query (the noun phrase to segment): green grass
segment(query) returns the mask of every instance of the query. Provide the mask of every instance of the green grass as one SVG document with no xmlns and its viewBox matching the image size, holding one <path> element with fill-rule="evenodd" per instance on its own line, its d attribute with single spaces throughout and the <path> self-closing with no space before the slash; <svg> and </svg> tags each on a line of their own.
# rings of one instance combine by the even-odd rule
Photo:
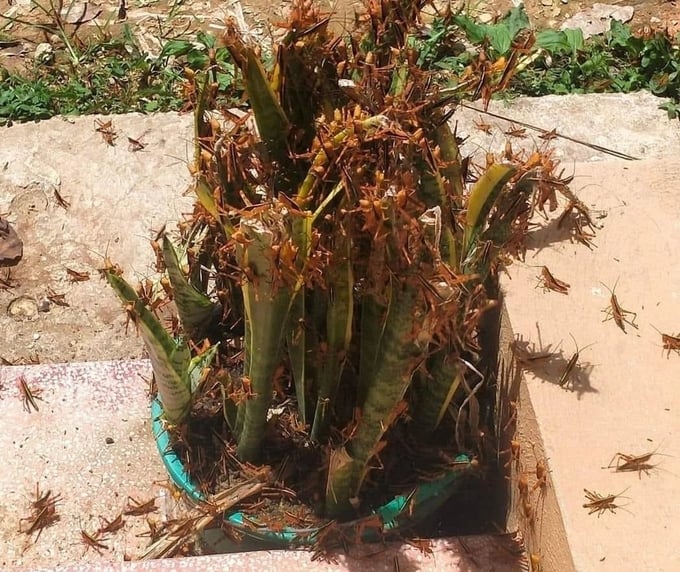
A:
<svg viewBox="0 0 680 572">
<path fill-rule="evenodd" d="M 0 124 L 49 118 L 57 115 L 168 111 L 186 108 L 187 96 L 184 90 L 187 69 L 195 71 L 210 68 L 213 81 L 218 82 L 221 103 L 233 102 L 240 92 L 234 84 L 234 69 L 225 48 L 216 48 L 216 37 L 200 32 L 194 36 L 166 41 L 159 57 L 151 58 L 141 50 L 127 26 L 115 38 L 103 31 L 85 45 L 71 37 L 63 41 L 70 49 L 58 51 L 55 63 L 36 64 L 22 73 L 8 73 L 0 67 Z M 680 117 L 680 63 L 679 38 L 672 39 L 659 32 L 644 38 L 634 36 L 627 25 L 614 21 L 606 34 L 584 40 L 580 30 L 546 30 L 537 32 L 531 62 L 515 76 L 503 97 L 602 92 L 631 92 L 644 89 L 671 100 L 662 106 L 671 118 Z M 474 57 L 460 42 L 465 39 L 477 49 L 482 48 L 493 59 L 508 55 L 517 36 L 529 31 L 529 22 L 523 8 L 515 8 L 496 24 L 479 24 L 463 13 L 434 21 L 426 33 L 415 41 L 423 43 L 426 47 L 418 63 L 424 67 L 461 73 Z"/>
<path fill-rule="evenodd" d="M 178 110 L 184 107 L 187 97 L 183 91 L 187 69 L 195 71 L 211 67 L 223 97 L 230 98 L 233 75 L 233 68 L 224 49 L 215 49 L 212 62 L 209 55 L 215 44 L 215 37 L 200 32 L 194 40 L 168 40 L 158 58 L 149 58 L 136 44 L 127 26 L 119 37 L 105 37 L 92 41 L 76 53 L 77 61 L 59 54 L 54 63 L 36 64 L 22 73 L 0 73 L 0 125 L 14 122 L 44 119 L 57 115 L 112 114 L 136 111 L 145 113 Z"/>
</svg>

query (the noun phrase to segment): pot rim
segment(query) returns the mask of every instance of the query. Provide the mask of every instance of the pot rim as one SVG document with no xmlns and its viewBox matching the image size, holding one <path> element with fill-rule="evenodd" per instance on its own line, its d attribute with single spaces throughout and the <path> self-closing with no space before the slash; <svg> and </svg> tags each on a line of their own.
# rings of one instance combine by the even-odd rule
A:
<svg viewBox="0 0 680 572">
<path fill-rule="evenodd" d="M 410 527 L 433 513 L 453 494 L 467 475 L 474 471 L 474 464 L 468 455 L 461 454 L 456 457 L 456 467 L 447 472 L 441 477 L 433 481 L 427 481 L 417 486 L 408 494 L 397 495 L 390 501 L 365 516 L 355 520 L 338 524 L 340 528 L 348 531 L 355 530 L 363 541 L 369 542 L 378 540 L 386 534 L 392 534 Z M 151 411 L 153 435 L 163 463 L 173 483 L 197 503 L 208 501 L 208 497 L 199 490 L 191 480 L 180 458 L 171 447 L 170 436 L 163 420 L 163 408 L 160 401 L 156 396 L 151 403 Z M 247 525 L 242 513 L 237 511 L 230 514 L 226 519 L 228 523 L 247 536 L 269 542 L 300 546 L 313 545 L 317 537 L 330 522 L 314 527 L 299 529 L 287 527 L 280 531 L 272 531 L 265 528 L 258 530 Z M 382 520 L 382 529 L 361 526 L 368 519 L 374 520 L 376 515 Z"/>
</svg>

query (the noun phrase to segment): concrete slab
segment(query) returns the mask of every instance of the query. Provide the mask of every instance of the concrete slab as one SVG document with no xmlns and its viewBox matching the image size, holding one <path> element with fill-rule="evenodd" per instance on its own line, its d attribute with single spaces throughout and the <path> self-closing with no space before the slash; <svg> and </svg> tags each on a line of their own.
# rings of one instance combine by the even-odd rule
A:
<svg viewBox="0 0 680 572">
<path fill-rule="evenodd" d="M 151 370 L 147 361 L 0 367 L 0 417 L 3 421 L 3 430 L 0 434 L 0 449 L 4 452 L 3 469 L 0 473 L 0 568 L 51 566 L 83 561 L 92 563 L 123 559 L 124 554 L 138 554 L 149 540 L 136 536 L 149 531 L 144 517 L 124 517 L 126 525 L 122 531 L 108 537 L 108 549 L 99 554 L 86 548 L 81 541 L 81 528 L 92 534 L 101 524 L 99 516 L 111 521 L 122 512 L 130 496 L 142 502 L 156 497 L 158 509 L 151 517 L 159 519 L 167 508 L 160 501 L 171 501 L 168 491 L 156 483 L 165 483 L 166 477 L 151 435 L 147 390 Z M 35 498 L 36 485 L 42 493 L 49 491 L 62 497 L 56 508 L 60 521 L 42 531 L 39 537 L 18 532 L 30 528 L 31 521 L 21 522 L 31 513 L 30 504 Z M 38 395 L 38 411 L 28 412 L 18 385 L 20 378 Z"/>
<path fill-rule="evenodd" d="M 240 572 L 273 572 L 283 570 L 326 572 L 392 572 L 396 570 L 410 572 L 466 572 L 472 570 L 483 570 L 503 572 L 519 572 L 526 569 L 522 552 L 512 540 L 505 536 L 483 536 L 477 536 L 440 539 L 431 542 L 428 552 L 407 544 L 391 543 L 380 546 L 365 546 L 349 555 L 333 554 L 324 559 L 316 558 L 309 551 L 270 551 L 137 562 L 117 563 L 102 565 L 74 564 L 61 567 L 49 567 L 37 569 L 32 572 L 124 572 L 149 571 L 158 572 L 236 570 Z"/>
<path fill-rule="evenodd" d="M 452 120 L 459 125 L 459 135 L 467 138 L 462 151 L 467 154 L 483 154 L 489 151 L 502 152 L 509 139 L 514 150 L 522 148 L 532 150 L 546 146 L 546 141 L 539 138 L 541 133 L 527 128 L 522 137 L 512 137 L 506 133 L 512 129 L 522 127 L 518 122 L 528 123 L 548 131 L 555 129 L 561 134 L 583 142 L 600 146 L 641 159 L 677 156 L 680 152 L 680 129 L 677 121 L 669 120 L 665 111 L 658 108 L 666 100 L 654 96 L 646 91 L 628 94 L 598 94 L 551 96 L 536 98 L 518 98 L 509 102 L 491 101 L 487 111 L 513 120 L 503 120 L 465 107 L 456 112 Z M 554 153 L 569 172 L 574 162 L 612 160 L 612 155 L 566 139 L 557 138 L 548 142 Z M 486 133 L 479 128 L 482 123 L 489 124 L 490 132 Z M 481 109 L 482 105 L 477 101 L 473 106 Z"/>
<path fill-rule="evenodd" d="M 668 182 L 674 181 L 680 165 L 673 161 L 603 162 L 608 155 L 555 139 L 556 155 L 567 161 L 600 161 L 592 164 L 577 164 L 574 191 L 607 215 L 593 251 L 559 242 L 539 233 L 525 265 L 514 265 L 506 297 L 514 330 L 530 342 L 538 341 L 535 323 L 539 322 L 543 344 L 561 344 L 563 365 L 572 355 L 570 332 L 575 336 L 582 350 L 580 392 L 566 393 L 555 384 L 528 377 L 528 394 L 522 395 L 519 419 L 524 441 L 521 474 L 531 470 L 537 459 L 548 459 L 554 483 L 539 500 L 534 490 L 536 519 L 532 528 L 519 513 L 523 507 L 514 504 L 515 517 L 530 542 L 530 551 L 541 557 L 544 570 L 632 569 L 627 564 L 650 556 L 646 545 L 655 545 L 652 566 L 661 571 L 680 568 L 671 542 L 665 542 L 678 516 L 677 461 L 678 393 L 669 381 L 678 378 L 677 355 L 661 359 L 660 338 L 648 324 L 672 334 L 679 329 L 668 318 L 677 307 L 677 265 L 669 263 L 678 240 L 677 203 Z M 138 337 L 121 335 L 124 320 L 118 303 L 95 272 L 108 245 L 108 256 L 125 266 L 128 276 L 146 273 L 153 260 L 148 241 L 166 220 L 176 220 L 191 207 L 192 198 L 180 196 L 189 179 L 184 162 L 191 153 L 191 117 L 167 116 L 115 116 L 119 145 L 110 149 L 94 130 L 93 118 L 59 120 L 4 129 L 0 152 L 0 212 L 8 212 L 25 242 L 25 257 L 14 273 L 14 289 L 0 291 L 0 310 L 18 296 L 41 300 L 49 287 L 66 295 L 70 308 L 56 307 L 18 322 L 0 313 L 0 356 L 12 359 L 38 354 L 46 362 L 137 357 L 143 352 Z M 657 108 L 659 100 L 647 94 L 518 99 L 510 109 L 492 102 L 492 111 L 635 156 L 662 158 L 678 156 L 680 134 Z M 14 386 L 18 369 L 3 370 L 7 398 L 9 438 L 4 447 L 18 447 L 11 473 L 3 474 L 0 490 L 13 535 L 36 483 L 57 461 L 45 455 L 57 452 L 63 435 L 81 422 L 71 398 L 47 387 L 48 368 L 28 382 L 43 387 L 46 404 L 70 403 L 46 414 L 10 412 L 20 406 Z M 87 508 L 93 500 L 91 486 L 78 504 L 69 508 L 71 530 L 47 545 L 44 564 L 81 559 L 78 520 L 91 527 L 98 513 L 111 518 L 120 509 L 122 494 L 163 494 L 162 490 L 134 489 L 134 483 L 148 482 L 130 477 L 114 502 Z M 480 113 L 463 110 L 457 116 L 461 134 L 471 134 L 463 151 L 480 153 L 504 147 L 508 121 L 484 118 L 493 127 L 491 136 L 474 127 Z M 615 474 L 601 469 L 615 452 L 640 453 L 660 445 L 659 467 L 649 475 Z M 617 294 L 623 306 L 639 313 L 640 331 L 630 330 L 627 337 L 609 322 L 600 324 L 608 293 L 598 282 L 612 286 L 620 276 Z M 632 516 L 622 510 L 596 518 L 584 509 L 583 487 L 603 494 L 620 492 L 627 487 Z M 572 285 L 569 297 L 535 290 L 536 265 L 544 264 Z M 127 393 L 101 415 L 113 429 L 115 412 L 138 407 L 139 419 L 145 419 L 146 398 L 137 394 L 137 405 L 126 405 Z M 0 562 L 21 565 L 23 546 L 9 543 Z M 92 272 L 90 281 L 70 284 L 65 268 Z M 146 149 L 135 154 L 127 148 L 125 135 L 138 139 L 143 132 Z M 67 490 L 69 469 L 54 471 L 64 481 L 43 483 L 56 491 Z M 55 204 L 54 187 L 72 204 L 66 212 Z M 81 449 L 92 459 L 108 450 L 89 444 Z M 513 146 L 543 144 L 536 136 L 513 140 Z M 119 556 L 134 543 L 134 535 L 111 553 Z M 21 483 L 9 476 L 28 464 L 28 470 Z M 27 432 L 36 448 L 19 447 Z M 129 461 L 108 457 L 107 469 Z M 30 551 L 42 554 L 44 537 Z M 78 407 L 87 412 L 83 394 L 78 394 Z M 92 404 L 98 403 L 99 393 L 90 388 Z M 45 431 L 44 448 L 34 444 Z M 114 385 L 127 386 L 118 373 Z M 89 372 L 91 385 L 100 378 Z M 143 385 L 126 391 L 141 392 Z"/>
<path fill-rule="evenodd" d="M 165 222 L 170 226 L 191 210 L 193 199 L 182 195 L 191 180 L 185 163 L 192 154 L 192 116 L 176 114 L 150 115 L 130 114 L 111 118 L 102 117 L 58 118 L 36 124 L 23 124 L 3 129 L 0 144 L 0 213 L 5 213 L 24 242 L 24 258 L 11 272 L 12 289 L 0 288 L 0 356 L 13 360 L 36 355 L 44 362 L 82 361 L 141 357 L 141 344 L 134 334 L 128 337 L 121 335 L 122 316 L 119 303 L 95 271 L 102 267 L 104 254 L 123 266 L 129 278 L 147 275 L 154 258 L 148 242 Z M 49 303 L 49 312 L 38 313 L 37 304 L 47 296 L 50 289 L 64 295 L 69 308 Z M 107 145 L 96 129 L 96 122 L 110 120 L 117 135 L 114 147 Z M 10 303 L 21 296 L 25 311 L 13 318 L 7 314 Z M 91 274 L 88 281 L 71 283 L 66 268 Z M 144 149 L 133 153 L 127 140 L 127 136 L 144 141 Z M 55 190 L 71 205 L 67 210 L 58 205 Z"/>
<path fill-rule="evenodd" d="M 5 451 L 4 469 L 0 475 L 0 568 L 7 570 L 113 571 L 142 570 L 280 570 L 294 567 L 299 570 L 331 571 L 394 570 L 397 560 L 401 570 L 468 570 L 472 567 L 518 572 L 522 569 L 524 551 L 512 535 L 482 536 L 442 539 L 433 542 L 428 553 L 408 544 L 390 543 L 385 546 L 363 546 L 346 555 L 330 555 L 330 562 L 313 559 L 311 552 L 274 551 L 162 561 L 122 562 L 125 555 L 134 559 L 148 543 L 148 525 L 144 516 L 125 516 L 125 527 L 104 542 L 108 548 L 99 553 L 86 549 L 81 540 L 81 528 L 91 533 L 101 525 L 99 516 L 112 520 L 123 511 L 130 496 L 142 502 L 154 498 L 158 509 L 148 516 L 156 521 L 180 516 L 181 509 L 165 487 L 166 478 L 151 435 L 146 378 L 151 373 L 148 362 L 142 360 L 133 362 L 99 362 L 30 366 L 0 367 L 0 414 L 5 429 L 0 434 L 0 450 Z M 49 490 L 62 497 L 56 508 L 61 519 L 52 526 L 43 530 L 39 537 L 22 533 L 30 524 L 20 520 L 30 513 L 30 502 L 35 498 L 36 482 L 43 493 Z M 29 413 L 25 409 L 17 383 L 22 377 L 40 398 L 37 402 L 39 410 Z"/>
<path fill-rule="evenodd" d="M 12 272 L 12 290 L 0 288 L 0 356 L 10 360 L 37 358 L 48 363 L 141 357 L 141 345 L 135 336 L 122 337 L 120 327 L 124 320 L 118 302 L 96 274 L 105 254 L 123 266 L 129 277 L 148 275 L 154 256 L 147 242 L 164 223 L 175 221 L 191 209 L 192 199 L 181 195 L 190 181 L 186 163 L 192 152 L 192 116 L 166 113 L 146 116 L 131 114 L 112 117 L 58 118 L 34 124 L 19 124 L 3 129 L 0 144 L 0 213 L 7 213 L 25 243 L 24 259 Z M 614 94 L 516 99 L 509 108 L 502 102 L 491 102 L 491 111 L 601 145 L 644 158 L 670 156 L 680 153 L 680 131 L 658 108 L 660 100 L 644 92 L 626 95 Z M 462 108 L 455 115 L 460 135 L 468 136 L 463 152 L 481 157 L 488 149 L 503 150 L 511 123 Z M 607 158 L 604 154 L 566 140 L 557 139 L 550 142 L 568 171 L 572 162 Z M 37 306 L 48 293 L 48 288 L 64 296 L 70 307 L 50 305 L 47 313 L 37 313 Z M 109 121 L 118 136 L 115 147 L 108 146 L 96 128 L 96 121 Z M 532 148 L 545 143 L 529 130 L 525 139 L 513 139 L 513 146 Z M 65 269 L 90 272 L 90 281 L 71 283 Z M 8 304 L 20 297 L 23 311 L 13 318 L 7 315 Z M 144 141 L 144 150 L 133 152 L 128 145 L 127 136 Z M 481 118 L 492 126 L 489 136 L 474 126 Z M 54 189 L 72 205 L 66 211 L 57 204 Z"/>
<path fill-rule="evenodd" d="M 548 459 L 553 489 L 543 500 L 537 493 L 531 498 L 539 515 L 532 526 L 520 514 L 517 519 L 530 541 L 529 551 L 543 556 L 545 570 L 641 570 L 671 571 L 680 569 L 680 553 L 677 548 L 677 525 L 680 515 L 680 392 L 676 383 L 680 376 L 680 355 L 663 355 L 659 331 L 675 335 L 680 329 L 680 266 L 674 262 L 680 238 L 680 206 L 675 188 L 680 161 L 667 159 L 659 161 L 576 163 L 573 187 L 587 204 L 606 213 L 592 250 L 566 242 L 549 233 L 537 231 L 524 264 L 512 264 L 504 286 L 508 314 L 515 334 L 533 346 L 559 352 L 556 357 L 526 373 L 527 394 L 521 396 L 519 416 L 524 425 L 520 435 L 525 452 L 519 474 L 535 472 L 531 443 L 538 444 L 537 457 Z M 638 455 L 654 451 L 648 473 L 618 472 L 606 468 L 616 453 Z M 637 313 L 638 330 L 628 325 L 624 334 L 603 312 L 609 305 L 613 287 L 622 308 Z M 621 494 L 615 512 L 589 514 L 584 488 L 602 495 Z M 571 285 L 568 296 L 535 288 L 542 264 L 548 266 L 553 275 Z M 553 537 L 561 515 L 574 566 L 552 559 Z M 558 383 L 577 347 L 581 354 L 569 382 L 563 388 Z M 542 506 L 553 515 L 546 519 L 539 518 Z"/>
</svg>

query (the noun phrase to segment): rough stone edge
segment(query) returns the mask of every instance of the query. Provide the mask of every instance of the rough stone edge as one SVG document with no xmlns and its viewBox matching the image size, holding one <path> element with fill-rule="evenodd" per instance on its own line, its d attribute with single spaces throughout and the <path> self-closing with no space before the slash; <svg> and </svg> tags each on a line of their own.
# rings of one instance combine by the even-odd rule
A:
<svg viewBox="0 0 680 572">
<path fill-rule="evenodd" d="M 510 371 L 514 372 L 515 388 L 509 387 L 506 393 L 499 383 L 500 401 L 513 401 L 516 405 L 515 413 L 502 417 L 502 427 L 509 427 L 509 431 L 502 431 L 499 440 L 508 449 L 510 439 L 520 440 L 520 457 L 519 472 L 517 465 L 510 460 L 507 530 L 519 530 L 523 538 L 528 560 L 533 555 L 540 557 L 540 572 L 577 572 L 569 545 L 567 531 L 550 474 L 550 464 L 545 455 L 545 448 L 539 421 L 532 404 L 531 395 L 524 372 L 514 369 L 514 360 L 510 344 L 516 339 L 507 307 L 503 304 L 501 319 L 499 350 L 499 364 L 510 364 Z M 517 481 L 521 473 L 528 475 L 530 491 L 535 483 L 535 468 L 537 459 L 545 460 L 548 472 L 548 484 L 545 492 L 535 505 L 533 525 L 529 523 L 523 513 L 523 508 L 517 492 Z M 501 457 L 503 463 L 508 461 L 510 455 L 509 450 Z M 529 570 L 535 570 L 530 563 Z M 513 423 L 512 415 L 516 416 Z M 501 371 L 498 379 L 502 378 Z"/>
</svg>

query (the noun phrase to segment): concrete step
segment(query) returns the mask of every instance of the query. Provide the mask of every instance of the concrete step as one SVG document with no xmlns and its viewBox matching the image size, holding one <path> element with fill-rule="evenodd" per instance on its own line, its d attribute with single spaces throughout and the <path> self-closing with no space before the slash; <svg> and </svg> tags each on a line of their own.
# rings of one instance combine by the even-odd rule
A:
<svg viewBox="0 0 680 572">
<path fill-rule="evenodd" d="M 680 570 L 673 534 L 680 507 L 678 387 L 678 355 L 661 356 L 661 338 L 651 326 L 669 334 L 677 333 L 679 266 L 673 261 L 680 237 L 676 186 L 680 137 L 677 122 L 668 122 L 655 97 L 642 93 L 517 99 L 510 107 L 492 101 L 491 112 L 646 160 L 612 162 L 609 154 L 562 138 L 550 141 L 568 173 L 574 168 L 573 190 L 604 217 L 592 250 L 556 240 L 555 233 L 538 231 L 524 264 L 514 264 L 504 285 L 511 331 L 506 330 L 506 347 L 516 334 L 529 343 L 557 348 L 564 367 L 573 355 L 571 333 L 581 349 L 575 391 L 566 391 L 557 384 L 564 368 L 553 362 L 552 371 L 528 373 L 506 400 L 518 402 L 518 435 L 522 454 L 509 487 L 517 493 L 521 476 L 535 470 L 537 460 L 547 459 L 550 487 L 537 487 L 530 497 L 531 525 L 519 498 L 512 505 L 514 520 L 544 570 Z M 56 369 L 2 369 L 7 386 L 0 407 L 8 429 L 0 438 L 8 454 L 0 488 L 1 566 L 115 560 L 145 543 L 143 518 L 129 522 L 127 540 L 101 556 L 83 552 L 79 530 L 97 526 L 97 516 L 116 517 L 129 495 L 144 501 L 154 495 L 172 510 L 172 500 L 155 480 L 165 478 L 148 435 L 145 385 L 134 378 L 146 365 L 73 365 L 73 370 L 56 362 L 140 357 L 140 339 L 121 335 L 124 321 L 118 302 L 95 274 L 105 254 L 124 266 L 128 276 L 145 276 L 154 262 L 148 242 L 166 221 L 176 221 L 191 208 L 192 198 L 180 196 L 189 179 L 184 162 L 191 158 L 191 117 L 174 115 L 140 116 L 134 114 L 112 118 L 119 135 L 118 146 L 108 147 L 95 130 L 92 117 L 19 125 L 4 130 L 0 151 L 0 212 L 8 212 L 25 244 L 23 261 L 13 272 L 13 289 L 0 289 L 0 307 L 23 295 L 39 302 L 52 290 L 65 294 L 70 307 L 51 305 L 49 312 L 17 316 L 0 313 L 0 356 L 10 359 L 38 356 Z M 481 157 L 489 148 L 502 149 L 515 123 L 463 109 L 456 117 L 460 135 L 468 136 L 463 152 Z M 63 493 L 63 521 L 46 531 L 35 545 L 15 531 L 38 481 L 42 489 Z M 603 470 L 615 453 L 639 454 L 658 448 L 650 475 Z M 616 293 L 624 308 L 638 313 L 639 331 L 629 327 L 627 335 L 603 319 L 609 293 L 618 280 Z M 44 388 L 40 413 L 23 413 L 13 382 L 22 370 L 31 384 Z M 603 495 L 625 491 L 617 513 L 587 514 L 583 488 Z M 567 296 L 534 288 L 542 264 L 572 286 Z M 529 129 L 524 138 L 512 137 L 512 148 L 536 149 L 545 142 Z M 92 273 L 89 282 L 70 283 L 66 268 Z M 127 147 L 125 135 L 138 139 L 143 132 L 146 149 L 134 153 Z M 67 211 L 56 205 L 55 189 L 72 204 Z M 480 120 L 492 125 L 489 135 L 478 127 Z M 91 381 L 65 381 L 75 374 Z M 106 380 L 108 391 L 95 391 Z M 92 426 L 81 438 L 81 427 Z"/>
<path fill-rule="evenodd" d="M 564 240 L 559 229 L 535 231 L 524 263 L 513 263 L 503 284 L 507 313 L 513 331 L 503 341 L 506 349 L 514 334 L 536 351 L 558 352 L 554 359 L 535 363 L 527 370 L 519 401 L 519 438 L 523 452 L 513 485 L 516 521 L 526 537 L 529 552 L 541 555 L 545 570 L 567 571 L 680 570 L 677 527 L 680 511 L 680 354 L 663 352 L 660 331 L 673 335 L 680 331 L 680 264 L 676 261 L 680 235 L 680 203 L 677 187 L 680 159 L 575 164 L 573 188 L 594 213 L 605 215 L 591 249 Z M 537 461 L 546 459 L 550 472 L 550 486 L 543 495 L 538 487 L 530 500 L 536 515 L 532 526 L 522 513 L 517 476 L 526 473 L 532 486 Z M 618 472 L 608 467 L 617 453 L 639 455 L 654 451 L 646 471 Z M 601 495 L 620 494 L 615 511 L 589 514 L 584 489 Z M 620 307 L 636 314 L 636 327 L 624 323 L 625 333 L 606 314 L 614 288 Z M 571 285 L 567 296 L 537 287 L 543 264 L 559 279 Z M 559 386 L 566 367 L 577 351 L 581 354 L 567 384 Z"/>
<path fill-rule="evenodd" d="M 406 543 L 360 547 L 349 554 L 328 555 L 335 563 L 313 559 L 310 551 L 265 551 L 156 561 L 124 562 L 124 557 L 137 558 L 148 543 L 149 526 L 145 516 L 125 516 L 125 527 L 105 540 L 107 548 L 97 552 L 82 544 L 81 529 L 91 533 L 101 525 L 101 518 L 111 521 L 125 509 L 130 497 L 142 502 L 153 498 L 158 509 L 147 516 L 157 522 L 180 515 L 181 507 L 166 487 L 167 480 L 151 434 L 147 388 L 151 369 L 147 361 L 140 360 L 0 367 L 0 414 L 4 429 L 0 434 L 0 450 L 5 451 L 4 467 L 0 479 L 0 565 L 3 570 L 115 571 L 150 570 L 247 570 L 270 571 L 289 569 L 322 571 L 363 570 L 394 571 L 398 560 L 400 570 L 467 570 L 476 565 L 486 569 L 521 571 L 524 555 L 520 544 L 510 535 L 459 537 L 433 541 L 429 553 Z M 37 486 L 42 494 L 48 490 L 61 497 L 57 507 L 60 520 L 42 531 L 39 537 L 22 533 L 31 524 L 20 520 L 29 514 Z M 18 384 L 22 378 L 35 393 L 38 410 L 28 411 Z"/>
</svg>

